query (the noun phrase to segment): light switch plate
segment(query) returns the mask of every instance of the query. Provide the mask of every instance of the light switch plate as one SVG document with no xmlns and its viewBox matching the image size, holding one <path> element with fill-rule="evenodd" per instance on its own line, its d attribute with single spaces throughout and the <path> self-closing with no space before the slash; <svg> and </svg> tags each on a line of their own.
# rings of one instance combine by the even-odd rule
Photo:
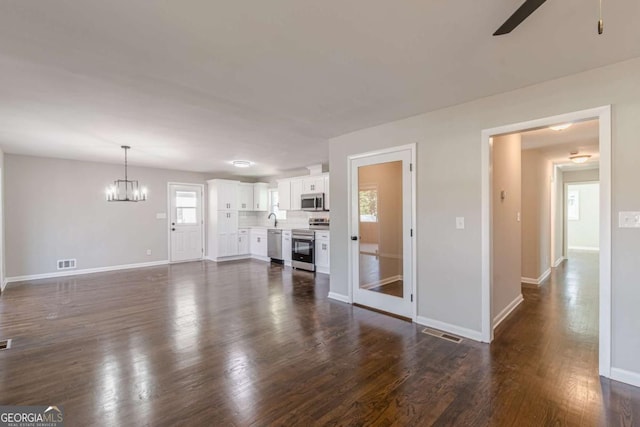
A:
<svg viewBox="0 0 640 427">
<path fill-rule="evenodd" d="M 456 229 L 463 229 L 465 228 L 465 224 L 464 217 L 456 217 Z"/>
<path fill-rule="evenodd" d="M 165 219 L 167 218 L 167 214 L 165 213 L 157 213 L 156 215 L 156 219 Z"/>
<path fill-rule="evenodd" d="M 640 212 L 636 211 L 629 211 L 625 212 L 619 212 L 619 228 L 640 228 Z"/>
</svg>

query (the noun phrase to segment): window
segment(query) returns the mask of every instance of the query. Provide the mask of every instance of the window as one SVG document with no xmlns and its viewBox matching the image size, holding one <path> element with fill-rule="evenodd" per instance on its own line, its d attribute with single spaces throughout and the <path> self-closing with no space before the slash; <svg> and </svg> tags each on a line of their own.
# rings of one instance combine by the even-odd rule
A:
<svg viewBox="0 0 640 427">
<path fill-rule="evenodd" d="M 579 196 L 580 196 L 579 190 L 568 190 L 568 201 L 567 206 L 568 216 L 568 220 L 575 221 L 580 220 L 580 200 Z"/>
<path fill-rule="evenodd" d="M 197 193 L 192 191 L 176 191 L 176 219 L 177 223 L 186 225 L 193 224 L 197 224 Z"/>
<path fill-rule="evenodd" d="M 360 222 L 378 222 L 378 202 L 377 197 L 378 195 L 377 188 L 368 188 L 364 189 L 359 189 L 359 198 Z"/>
<path fill-rule="evenodd" d="M 269 192 L 269 202 L 270 210 L 268 211 L 275 213 L 278 220 L 286 220 L 287 216 L 287 212 L 284 210 L 280 210 L 278 206 L 279 204 L 279 200 L 278 191 L 275 189 L 271 189 Z"/>
</svg>

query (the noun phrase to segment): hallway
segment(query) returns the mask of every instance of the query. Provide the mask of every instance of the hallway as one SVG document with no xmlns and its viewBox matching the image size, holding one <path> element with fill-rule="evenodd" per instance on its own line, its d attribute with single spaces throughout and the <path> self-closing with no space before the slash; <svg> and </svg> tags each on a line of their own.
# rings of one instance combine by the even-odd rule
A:
<svg viewBox="0 0 640 427">
<path fill-rule="evenodd" d="M 637 423 L 640 409 L 637 402 L 632 406 L 616 400 L 610 403 L 621 412 L 612 417 L 605 402 L 615 397 L 618 391 L 626 390 L 636 393 L 637 389 L 604 379 L 600 380 L 598 370 L 598 253 L 571 252 L 568 259 L 552 272 L 550 279 L 538 288 L 527 285 L 523 286 L 524 302 L 496 332 L 496 338 L 491 347 L 493 355 L 503 361 L 499 368 L 512 379 L 500 385 L 510 389 L 512 396 L 508 411 L 514 411 L 518 418 L 530 420 L 537 419 L 543 424 L 555 419 L 571 424 L 575 423 L 598 424 L 595 419 L 607 425 L 632 425 L 630 417 L 634 415 L 633 421 Z M 607 413 L 605 420 L 600 416 L 603 412 Z"/>
</svg>

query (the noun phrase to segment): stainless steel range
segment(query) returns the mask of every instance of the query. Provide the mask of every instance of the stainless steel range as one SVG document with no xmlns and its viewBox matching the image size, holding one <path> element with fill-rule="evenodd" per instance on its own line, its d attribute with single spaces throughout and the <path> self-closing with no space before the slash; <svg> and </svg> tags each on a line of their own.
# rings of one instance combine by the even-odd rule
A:
<svg viewBox="0 0 640 427">
<path fill-rule="evenodd" d="M 292 267 L 311 271 L 315 271 L 315 259 L 314 255 L 315 247 L 315 233 L 313 230 L 305 229 L 292 229 Z"/>
<path fill-rule="evenodd" d="M 311 271 L 315 271 L 315 230 L 329 230 L 329 218 L 309 218 L 309 229 L 292 229 L 292 267 Z"/>
</svg>

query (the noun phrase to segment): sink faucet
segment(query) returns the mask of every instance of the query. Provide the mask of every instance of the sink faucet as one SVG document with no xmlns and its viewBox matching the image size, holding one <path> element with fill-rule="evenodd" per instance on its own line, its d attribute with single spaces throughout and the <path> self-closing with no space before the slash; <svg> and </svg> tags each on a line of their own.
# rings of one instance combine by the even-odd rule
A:
<svg viewBox="0 0 640 427">
<path fill-rule="evenodd" d="M 272 215 L 274 218 L 274 228 L 277 227 L 277 223 L 278 223 L 276 214 L 272 212 L 268 215 L 268 219 L 270 219 Z"/>
</svg>

